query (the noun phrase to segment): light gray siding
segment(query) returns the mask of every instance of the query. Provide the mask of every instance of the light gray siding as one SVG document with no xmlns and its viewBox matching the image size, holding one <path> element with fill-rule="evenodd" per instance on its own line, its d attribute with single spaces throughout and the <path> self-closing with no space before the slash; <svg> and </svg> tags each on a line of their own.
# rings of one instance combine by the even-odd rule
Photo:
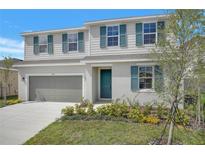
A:
<svg viewBox="0 0 205 154">
<path fill-rule="evenodd" d="M 127 99 L 125 98 L 133 99 L 135 96 L 137 101 L 138 100 L 140 104 L 144 104 L 154 102 L 159 99 L 157 93 L 153 91 L 149 90 L 146 91 L 140 90 L 136 92 L 132 92 L 131 87 L 131 78 L 130 67 L 133 65 L 143 65 L 141 62 L 140 64 L 134 63 L 116 63 L 112 64 L 112 99 L 119 99 L 117 98 Z M 147 63 L 143 64 L 146 65 L 146 64 Z"/>
<path fill-rule="evenodd" d="M 90 27 L 90 44 L 91 42 L 90 49 L 90 54 L 93 55 L 109 55 L 124 54 L 128 54 L 132 53 L 141 54 L 150 53 L 152 50 L 154 46 L 155 45 L 148 45 L 140 47 L 137 47 L 136 45 L 135 26 L 136 22 L 140 22 L 138 21 L 134 22 L 129 22 L 124 24 L 127 24 L 127 47 L 114 46 L 112 47 L 100 48 L 100 26 L 102 25 L 95 25 Z M 120 23 L 108 23 L 108 25 L 118 25 L 122 23 Z M 150 21 L 151 22 L 156 22 L 156 20 L 154 21 Z M 146 21 L 146 22 L 150 22 L 148 21 Z"/>
<path fill-rule="evenodd" d="M 85 49 L 83 53 L 76 52 L 72 52 L 64 53 L 62 51 L 62 33 L 55 33 L 53 34 L 51 33 L 53 36 L 54 53 L 51 55 L 50 55 L 47 53 L 40 53 L 37 55 L 36 56 L 33 52 L 33 36 L 31 35 L 25 36 L 25 46 L 24 51 L 25 49 L 24 57 L 26 61 L 31 60 L 43 60 L 60 59 L 68 59 L 77 58 L 81 58 L 85 57 L 88 53 L 89 43 L 88 35 L 88 31 L 84 31 L 84 45 Z M 72 33 L 74 33 L 73 31 Z"/>
</svg>

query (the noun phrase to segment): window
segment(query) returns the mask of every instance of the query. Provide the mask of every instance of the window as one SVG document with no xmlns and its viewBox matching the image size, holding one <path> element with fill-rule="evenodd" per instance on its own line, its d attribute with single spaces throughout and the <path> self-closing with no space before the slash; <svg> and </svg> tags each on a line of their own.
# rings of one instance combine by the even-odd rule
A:
<svg viewBox="0 0 205 154">
<path fill-rule="evenodd" d="M 77 51 L 78 49 L 77 50 L 78 42 L 78 37 L 77 33 L 73 33 L 75 34 L 68 34 L 68 50 L 71 51 Z"/>
<path fill-rule="evenodd" d="M 118 46 L 118 39 L 119 35 L 118 37 L 119 31 L 119 27 L 117 26 L 108 26 L 107 29 L 107 41 L 108 41 L 107 45 L 110 46 Z"/>
<path fill-rule="evenodd" d="M 44 53 L 48 51 L 48 44 L 47 35 L 42 35 L 40 36 L 39 37 L 39 53 Z"/>
<path fill-rule="evenodd" d="M 142 66 L 144 67 L 139 67 L 139 88 L 142 89 L 150 89 L 152 88 L 153 76 L 153 70 L 152 66 Z"/>
<path fill-rule="evenodd" d="M 144 44 L 154 44 L 156 41 L 156 23 L 145 23 L 144 26 Z"/>
</svg>

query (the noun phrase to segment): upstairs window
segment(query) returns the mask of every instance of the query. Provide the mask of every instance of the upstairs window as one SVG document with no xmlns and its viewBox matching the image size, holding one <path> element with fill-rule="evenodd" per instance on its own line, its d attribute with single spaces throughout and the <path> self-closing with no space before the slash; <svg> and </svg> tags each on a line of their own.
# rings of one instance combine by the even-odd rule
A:
<svg viewBox="0 0 205 154">
<path fill-rule="evenodd" d="M 107 29 L 107 45 L 110 46 L 118 46 L 119 31 L 119 27 L 117 26 L 108 26 Z"/>
<path fill-rule="evenodd" d="M 142 89 L 152 89 L 153 77 L 153 70 L 152 66 L 142 66 L 144 67 L 139 67 L 139 88 Z"/>
<path fill-rule="evenodd" d="M 48 50 L 48 42 L 47 35 L 42 35 L 40 36 L 39 37 L 39 53 L 46 53 Z"/>
<path fill-rule="evenodd" d="M 77 51 L 78 49 L 78 34 L 76 33 L 72 34 L 68 34 L 68 50 L 71 51 Z"/>
<path fill-rule="evenodd" d="M 156 41 L 156 23 L 145 23 L 144 26 L 144 44 L 154 44 Z"/>
</svg>

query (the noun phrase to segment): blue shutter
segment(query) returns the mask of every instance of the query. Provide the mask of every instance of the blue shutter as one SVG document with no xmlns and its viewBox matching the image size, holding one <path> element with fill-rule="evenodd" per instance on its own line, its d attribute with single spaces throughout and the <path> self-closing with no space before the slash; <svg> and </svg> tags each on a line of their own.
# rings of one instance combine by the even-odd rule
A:
<svg viewBox="0 0 205 154">
<path fill-rule="evenodd" d="M 84 32 L 79 32 L 78 35 L 78 51 L 80 52 L 84 52 Z"/>
<path fill-rule="evenodd" d="M 53 35 L 48 35 L 48 54 L 53 54 Z"/>
<path fill-rule="evenodd" d="M 106 48 L 106 26 L 101 26 L 100 29 L 100 48 Z"/>
<path fill-rule="evenodd" d="M 142 46 L 143 42 L 142 44 L 142 37 L 143 39 L 142 34 L 142 23 L 136 23 L 136 46 Z"/>
<path fill-rule="evenodd" d="M 63 53 L 67 53 L 68 52 L 68 48 L 66 47 L 68 47 L 68 43 L 66 42 L 68 42 L 68 38 L 67 34 L 62 34 L 62 49 Z"/>
<path fill-rule="evenodd" d="M 33 52 L 35 55 L 39 54 L 39 38 L 40 37 L 36 36 L 34 37 L 33 38 Z"/>
<path fill-rule="evenodd" d="M 155 91 L 159 92 L 163 90 L 164 85 L 163 70 L 159 65 L 155 65 L 157 66 L 154 66 L 154 71 L 155 75 L 154 73 L 155 79 Z"/>
<path fill-rule="evenodd" d="M 131 90 L 133 91 L 137 91 L 139 87 L 138 78 L 138 66 L 131 66 Z"/>
<path fill-rule="evenodd" d="M 124 25 L 120 25 L 120 47 L 126 47 L 127 45 L 127 35 L 126 28 L 126 24 L 122 24 Z"/>
</svg>

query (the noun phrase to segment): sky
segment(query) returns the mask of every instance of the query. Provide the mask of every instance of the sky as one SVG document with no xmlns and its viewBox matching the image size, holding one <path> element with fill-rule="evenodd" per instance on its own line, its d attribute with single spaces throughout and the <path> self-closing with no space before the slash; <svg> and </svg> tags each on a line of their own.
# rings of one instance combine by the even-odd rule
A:
<svg viewBox="0 0 205 154">
<path fill-rule="evenodd" d="M 163 10 L 156 10 L 158 9 L 150 10 L 130 10 L 132 9 L 127 10 L 123 9 L 124 10 L 116 10 L 118 9 L 110 10 L 78 10 L 74 9 L 66 10 L 51 10 L 45 9 L 47 10 L 0 10 L 0 58 L 1 60 L 4 56 L 8 56 L 16 58 L 23 59 L 24 52 L 23 49 L 24 43 L 21 34 L 23 32 L 35 31 L 42 30 L 59 29 L 64 28 L 81 27 L 87 21 L 115 18 L 127 17 L 138 16 L 150 15 L 163 14 L 167 11 Z"/>
</svg>

